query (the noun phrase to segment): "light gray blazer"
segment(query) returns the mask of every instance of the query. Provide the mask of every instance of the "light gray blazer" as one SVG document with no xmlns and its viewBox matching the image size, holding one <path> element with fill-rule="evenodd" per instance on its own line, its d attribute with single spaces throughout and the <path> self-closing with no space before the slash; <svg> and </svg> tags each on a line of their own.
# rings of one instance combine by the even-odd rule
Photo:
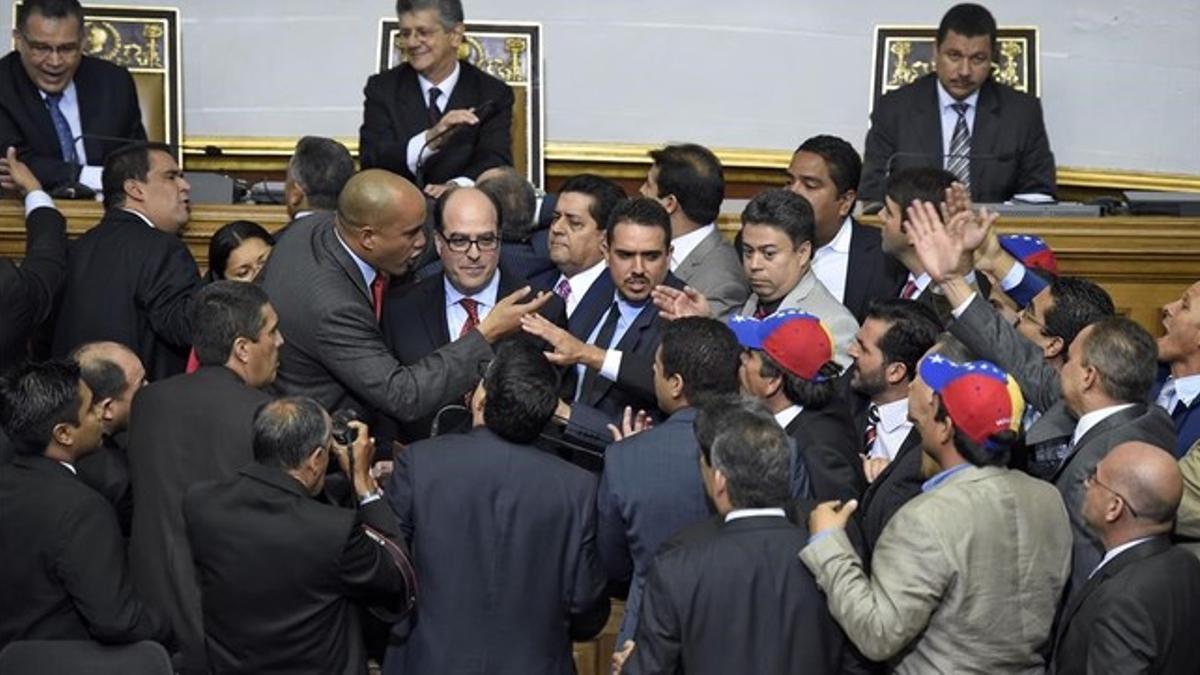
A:
<svg viewBox="0 0 1200 675">
<path fill-rule="evenodd" d="M 724 318 L 743 305 L 750 294 L 749 286 L 739 257 L 733 246 L 724 240 L 719 229 L 713 229 L 680 263 L 674 273 L 688 285 L 705 295 L 714 314 L 719 318 Z"/>
<path fill-rule="evenodd" d="M 810 268 L 792 291 L 786 294 L 778 309 L 798 309 L 820 318 L 828 328 L 834 340 L 835 360 L 843 369 L 849 367 L 852 361 L 847 352 L 849 346 L 855 338 L 859 325 L 851 312 L 835 298 L 819 280 Z M 756 310 L 759 302 L 757 294 L 751 293 L 739 314 L 746 316 L 752 316 Z"/>
</svg>

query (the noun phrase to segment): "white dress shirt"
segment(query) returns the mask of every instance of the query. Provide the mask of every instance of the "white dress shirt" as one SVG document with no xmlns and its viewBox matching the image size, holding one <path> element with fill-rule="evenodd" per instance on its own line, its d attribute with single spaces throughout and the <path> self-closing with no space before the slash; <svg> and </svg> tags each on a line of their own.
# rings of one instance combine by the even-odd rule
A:
<svg viewBox="0 0 1200 675">
<path fill-rule="evenodd" d="M 786 429 L 789 424 L 803 411 L 803 407 L 799 405 L 794 404 L 774 414 L 775 419 L 781 428 Z"/>
<path fill-rule="evenodd" d="M 464 298 L 474 299 L 477 303 L 477 314 L 480 322 L 485 318 L 496 303 L 500 274 L 496 272 L 489 283 L 476 293 L 470 296 L 462 294 L 443 274 L 443 279 L 446 301 L 446 321 L 451 341 L 458 339 L 464 325 L 468 318 L 467 312 L 460 302 Z"/>
<path fill-rule="evenodd" d="M 757 508 L 735 509 L 726 514 L 724 521 L 727 523 L 739 519 L 753 517 L 762 517 L 766 516 L 787 518 L 784 509 L 775 507 L 769 507 L 767 508 Z"/>
<path fill-rule="evenodd" d="M 42 190 L 35 190 L 28 193 L 25 197 L 24 203 L 25 207 L 25 214 L 27 218 L 35 210 L 42 207 L 57 208 L 49 194 Z"/>
<path fill-rule="evenodd" d="M 617 321 L 614 333 L 606 350 L 602 366 L 598 374 L 613 382 L 617 381 L 623 356 L 622 352 L 615 348 L 620 342 L 624 335 L 643 310 L 651 306 L 651 301 L 647 301 L 640 305 L 633 305 L 624 300 L 618 291 L 614 291 L 613 301 L 615 302 L 620 315 Z M 594 345 L 612 309 L 611 303 L 609 309 L 605 311 L 589 335 L 587 343 Z M 576 392 L 576 399 L 581 393 L 586 367 L 581 364 L 577 366 L 578 382 Z"/>
<path fill-rule="evenodd" d="M 434 83 L 421 74 L 417 76 L 422 95 L 423 104 L 428 108 L 431 89 L 436 86 L 441 93 L 438 99 L 435 103 L 440 111 L 444 112 L 461 73 L 461 68 L 456 60 L 453 72 L 440 83 Z M 425 163 L 439 151 L 427 148 L 425 134 L 427 129 L 419 132 L 411 137 L 407 145 L 406 159 L 409 171 L 416 175 L 418 162 Z M 466 177 L 459 176 L 451 180 L 464 187 L 474 186 L 474 181 Z"/>
<path fill-rule="evenodd" d="M 1077 444 L 1082 437 L 1096 425 L 1108 417 L 1120 411 L 1135 405 L 1131 403 L 1125 403 L 1101 408 L 1085 414 L 1079 418 L 1071 442 L 1072 447 Z"/>
<path fill-rule="evenodd" d="M 1196 374 L 1177 378 L 1169 378 L 1164 385 L 1156 403 L 1165 410 L 1168 414 L 1172 414 L 1177 405 L 1182 402 L 1185 407 L 1190 407 L 1192 403 L 1200 393 L 1200 374 Z"/>
<path fill-rule="evenodd" d="M 685 260 L 702 240 L 715 230 L 715 224 L 709 224 L 691 232 L 672 239 L 671 243 L 672 249 L 670 261 L 670 271 L 675 272 L 681 262 Z"/>
<path fill-rule="evenodd" d="M 901 447 L 911 432 L 913 425 L 908 418 L 909 400 L 905 397 L 895 401 L 877 406 L 879 421 L 876 427 L 876 437 L 868 454 L 872 458 L 885 458 L 889 461 L 894 461 Z"/>
<path fill-rule="evenodd" d="M 952 106 L 960 102 L 947 92 L 939 81 L 937 85 L 939 108 L 941 115 L 941 129 L 943 144 L 943 153 L 949 155 L 954 130 L 959 116 Z M 961 101 L 969 106 L 964 114 L 968 133 L 973 138 L 975 116 L 979 94 L 977 90 L 969 96 Z M 944 156 L 943 168 L 947 168 L 954 159 L 948 156 Z"/>
<path fill-rule="evenodd" d="M 835 237 L 827 244 L 817 249 L 813 255 L 811 263 L 812 270 L 821 282 L 839 302 L 845 303 L 845 290 L 848 273 L 848 262 L 852 233 L 852 223 L 851 218 L 847 216 Z"/>
<path fill-rule="evenodd" d="M 571 317 L 582 299 L 595 281 L 599 278 L 600 274 L 607 271 L 606 263 L 603 259 L 588 269 L 582 271 L 571 277 L 559 276 L 552 288 L 556 290 L 559 285 L 565 277 L 572 291 L 565 302 L 567 318 Z"/>
<path fill-rule="evenodd" d="M 1098 565 L 1093 570 L 1088 577 L 1090 579 L 1104 566 L 1113 559 L 1125 551 L 1135 546 L 1155 538 L 1152 536 L 1136 539 L 1108 550 Z"/>
</svg>

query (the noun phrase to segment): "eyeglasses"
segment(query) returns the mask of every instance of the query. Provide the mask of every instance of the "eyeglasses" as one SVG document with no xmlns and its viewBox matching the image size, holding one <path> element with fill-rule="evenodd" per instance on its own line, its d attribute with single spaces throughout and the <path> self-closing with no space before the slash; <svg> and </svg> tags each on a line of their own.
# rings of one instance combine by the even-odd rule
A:
<svg viewBox="0 0 1200 675">
<path fill-rule="evenodd" d="M 1032 303 L 1029 303 L 1019 314 L 1020 320 L 1031 324 L 1040 330 L 1044 331 L 1046 327 L 1044 323 L 1038 320 L 1034 312 L 1034 308 Z"/>
<path fill-rule="evenodd" d="M 1123 506 L 1127 508 L 1134 519 L 1140 518 L 1137 513 L 1125 496 L 1108 486 L 1098 480 L 1097 475 L 1097 467 L 1094 467 L 1085 475 L 1084 482 L 1085 487 L 1092 485 L 1098 486 L 1115 496 L 1121 499 Z"/>
<path fill-rule="evenodd" d="M 33 56 L 39 59 L 43 59 L 48 58 L 51 54 L 56 54 L 61 57 L 69 57 L 73 56 L 80 51 L 80 43 L 69 43 L 55 46 L 40 42 L 31 41 L 30 38 L 22 32 L 19 34 L 28 47 Z"/>
<path fill-rule="evenodd" d="M 433 28 L 428 28 L 422 27 L 415 30 L 405 29 L 400 29 L 397 35 L 398 39 L 405 42 L 414 36 L 421 42 L 427 42 L 436 36 L 446 31 L 443 27 L 438 26 Z"/>
<path fill-rule="evenodd" d="M 480 252 L 489 252 L 497 250 L 500 244 L 500 240 L 498 236 L 494 234 L 483 235 L 475 238 L 470 238 L 458 235 L 454 235 L 447 237 L 439 231 L 439 235 L 450 250 L 456 253 L 467 253 L 473 244 L 478 248 Z"/>
</svg>

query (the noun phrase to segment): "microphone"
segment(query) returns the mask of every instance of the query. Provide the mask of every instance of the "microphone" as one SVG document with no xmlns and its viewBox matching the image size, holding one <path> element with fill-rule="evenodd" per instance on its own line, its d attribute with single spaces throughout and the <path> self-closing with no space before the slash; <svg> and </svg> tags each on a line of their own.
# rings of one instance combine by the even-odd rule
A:
<svg viewBox="0 0 1200 675">
<path fill-rule="evenodd" d="M 414 174 L 415 181 L 418 187 L 424 188 L 424 165 L 425 161 L 424 152 L 433 141 L 443 139 L 443 144 L 450 141 L 453 136 L 461 129 L 468 126 L 464 124 L 452 126 L 426 140 L 422 145 L 419 152 Z M 474 112 L 481 125 L 497 112 L 497 105 L 494 99 L 489 99 L 474 108 Z"/>
</svg>

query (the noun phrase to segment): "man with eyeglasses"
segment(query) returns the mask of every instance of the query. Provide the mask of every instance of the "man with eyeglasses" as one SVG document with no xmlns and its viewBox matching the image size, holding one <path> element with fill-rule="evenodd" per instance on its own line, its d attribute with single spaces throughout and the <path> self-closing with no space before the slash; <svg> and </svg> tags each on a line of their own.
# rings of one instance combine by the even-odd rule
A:
<svg viewBox="0 0 1200 675">
<path fill-rule="evenodd" d="M 1090 573 L 1087 583 L 1067 600 L 1059 621 L 1052 672 L 1063 674 L 1102 672 L 1178 673 L 1193 672 L 1200 661 L 1200 642 L 1185 637 L 1200 621 L 1200 564 L 1193 555 L 1172 545 L 1170 535 L 1183 488 L 1180 471 L 1169 451 L 1144 443 L 1131 442 L 1118 445 L 1084 477 L 1083 514 L 1086 523 L 1105 545 L 1105 556 Z"/>
<path fill-rule="evenodd" d="M 381 327 L 389 348 L 401 363 L 415 363 L 447 344 L 467 335 L 485 319 L 500 299 L 522 288 L 526 283 L 522 278 L 499 268 L 501 246 L 497 207 L 490 197 L 479 188 L 459 188 L 443 195 L 435 204 L 434 221 L 435 225 L 434 244 L 442 265 L 442 272 L 425 278 L 413 285 L 392 287 L 384 301 Z M 429 437 L 434 416 L 430 415 L 410 422 L 399 424 L 397 439 L 409 442 Z M 564 304 L 559 296 L 553 294 L 540 312 L 560 328 L 566 324 Z M 469 392 L 465 389 L 458 393 L 460 398 Z M 390 429 L 380 429 L 385 436 Z"/>
<path fill-rule="evenodd" d="M 461 0 L 398 0 L 396 8 L 400 26 L 398 43 L 406 63 L 371 77 L 364 88 L 365 103 L 359 143 L 362 168 L 385 168 L 413 181 L 434 199 L 454 184 L 468 186 L 487 168 L 511 165 L 511 125 L 514 96 L 509 86 L 458 57 L 465 30 Z"/>
<path fill-rule="evenodd" d="M 108 154 L 129 141 L 146 140 L 133 79 L 126 69 L 101 59 L 82 55 L 84 13 L 77 0 L 28 0 L 17 7 L 13 38 L 17 49 L 0 60 L 0 148 L 13 146 L 48 191 L 79 182 L 98 192 L 101 188 L 101 168 Z"/>
</svg>

